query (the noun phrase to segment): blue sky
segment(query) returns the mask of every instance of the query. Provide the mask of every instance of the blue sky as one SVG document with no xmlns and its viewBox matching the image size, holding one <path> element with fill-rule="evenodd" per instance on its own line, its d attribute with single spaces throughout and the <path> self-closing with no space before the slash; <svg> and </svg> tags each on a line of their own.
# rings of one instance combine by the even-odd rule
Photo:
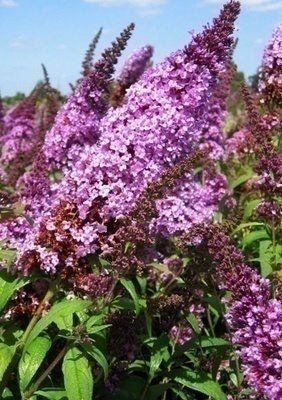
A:
<svg viewBox="0 0 282 400">
<path fill-rule="evenodd" d="M 191 37 L 188 32 L 194 29 L 196 33 L 202 30 L 202 26 L 217 16 L 223 1 L 217 0 L 0 0 L 0 90 L 2 96 L 10 96 L 19 91 L 27 94 L 42 77 L 41 63 L 44 63 L 48 71 L 52 85 L 65 93 L 69 92 L 69 83 L 74 83 L 79 78 L 83 59 L 90 42 L 100 28 L 103 27 L 103 32 L 97 47 L 95 59 L 98 59 L 101 53 L 129 23 L 135 22 L 136 26 L 131 39 L 117 67 L 118 72 L 124 60 L 135 49 L 142 45 L 151 44 L 155 49 L 153 59 L 155 63 L 162 61 L 166 55 L 189 43 Z M 239 70 L 243 71 L 247 77 L 255 73 L 261 61 L 263 50 L 271 36 L 274 28 L 282 21 L 282 1 L 274 0 L 243 0 L 241 14 L 237 22 L 237 30 L 235 34 L 240 40 L 235 53 L 235 60 Z"/>
</svg>

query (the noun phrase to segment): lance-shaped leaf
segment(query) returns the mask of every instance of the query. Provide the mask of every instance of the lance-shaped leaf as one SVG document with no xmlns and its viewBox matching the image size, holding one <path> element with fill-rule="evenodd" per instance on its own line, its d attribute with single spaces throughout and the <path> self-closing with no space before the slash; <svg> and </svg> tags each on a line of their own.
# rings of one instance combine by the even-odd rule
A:
<svg viewBox="0 0 282 400">
<path fill-rule="evenodd" d="M 219 384 L 211 379 L 208 375 L 200 371 L 192 371 L 184 369 L 180 369 L 169 372 L 167 376 L 183 386 L 187 387 L 196 391 L 204 394 L 208 396 L 214 400 L 226 400 L 226 397 L 221 388 Z"/>
<path fill-rule="evenodd" d="M 28 387 L 32 379 L 38 370 L 46 355 L 51 345 L 51 341 L 49 336 L 45 333 L 39 336 L 32 342 L 23 355 L 19 363 L 20 388 L 23 393 Z"/>
<path fill-rule="evenodd" d="M 56 323 L 57 319 L 61 322 L 62 318 L 74 313 L 81 311 L 90 306 L 92 302 L 79 299 L 73 300 L 68 300 L 55 304 L 50 310 L 47 315 L 42 318 L 35 326 L 31 332 L 26 342 L 23 353 L 25 353 L 33 340 L 35 340 L 38 336 L 46 327 L 52 323 Z"/>
<path fill-rule="evenodd" d="M 75 347 L 71 347 L 65 355 L 62 368 L 63 372 L 66 392 L 67 392 L 68 400 L 91 400 L 93 391 L 93 377 L 91 372 L 91 368 L 87 359 L 79 349 Z"/>
<path fill-rule="evenodd" d="M 30 279 L 26 278 L 18 278 L 14 276 L 9 274 L 6 270 L 2 270 L 1 272 L 0 270 L 0 311 L 4 308 L 10 298 L 14 293 L 15 291 L 19 289 L 23 286 L 30 282 Z"/>
</svg>

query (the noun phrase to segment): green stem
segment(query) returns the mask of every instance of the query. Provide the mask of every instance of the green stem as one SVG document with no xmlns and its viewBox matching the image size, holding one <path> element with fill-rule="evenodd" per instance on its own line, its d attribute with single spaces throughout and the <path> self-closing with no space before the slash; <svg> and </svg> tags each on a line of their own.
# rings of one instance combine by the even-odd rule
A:
<svg viewBox="0 0 282 400">
<path fill-rule="evenodd" d="M 238 390 L 242 389 L 241 388 L 241 384 L 240 369 L 239 361 L 235 350 L 233 345 L 232 344 L 231 350 L 233 354 L 235 362 L 235 369 L 238 385 Z M 232 333 L 227 322 L 225 317 L 225 313 L 223 309 L 221 301 L 220 302 L 220 306 L 222 314 L 225 324 L 226 328 L 230 338 L 232 337 Z"/>
<path fill-rule="evenodd" d="M 24 348 L 25 344 L 30 333 L 42 315 L 42 311 L 43 311 L 46 304 L 54 296 L 58 281 L 53 281 L 55 282 L 51 282 L 50 286 L 44 298 L 41 302 L 24 333 L 17 347 L 14 355 L 4 374 L 0 383 L 0 399 L 3 392 L 6 387 L 11 375 L 19 361 L 21 357 L 23 348 Z"/>
<path fill-rule="evenodd" d="M 209 307 L 207 307 L 207 317 L 208 321 L 212 334 L 212 336 L 215 338 L 216 337 L 214 329 L 212 322 L 210 311 Z"/>
<path fill-rule="evenodd" d="M 273 254 L 273 259 L 275 264 L 273 270 L 276 268 L 277 263 L 276 246 L 276 239 L 275 222 L 273 217 L 271 223 L 272 236 L 272 240 Z"/>
<path fill-rule="evenodd" d="M 53 297 L 57 288 L 58 281 L 53 281 L 55 282 L 51 282 L 50 286 L 45 296 L 41 302 L 40 303 L 34 315 L 31 320 L 22 337 L 18 346 L 18 350 L 22 350 L 25 344 L 30 333 L 34 327 L 41 317 L 44 309 L 46 305 Z"/>
<path fill-rule="evenodd" d="M 147 382 L 142 394 L 140 398 L 140 400 L 144 400 L 146 399 L 146 395 L 150 385 L 151 381 L 151 380 L 150 378 Z"/>
<path fill-rule="evenodd" d="M 24 395 L 23 400 L 29 399 L 38 388 L 40 385 L 54 368 L 58 363 L 64 356 L 66 354 L 67 348 L 68 347 L 64 347 L 56 357 L 53 361 L 43 373 L 35 382 L 28 391 L 24 393 Z"/>
<path fill-rule="evenodd" d="M 108 292 L 103 301 L 102 305 L 102 309 L 103 309 L 108 306 L 109 303 L 111 302 L 115 287 L 116 287 L 118 281 L 118 277 L 119 278 L 117 273 L 114 273 L 113 276 L 113 281 L 111 286 Z"/>
</svg>

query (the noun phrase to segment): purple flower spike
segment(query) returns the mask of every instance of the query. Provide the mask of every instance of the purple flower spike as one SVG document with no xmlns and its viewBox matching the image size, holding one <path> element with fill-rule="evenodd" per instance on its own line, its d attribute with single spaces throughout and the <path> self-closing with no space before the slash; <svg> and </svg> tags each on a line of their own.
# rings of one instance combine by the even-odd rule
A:
<svg viewBox="0 0 282 400">
<path fill-rule="evenodd" d="M 53 127 L 46 135 L 45 142 L 43 148 L 47 161 L 50 165 L 50 169 L 54 168 L 59 169 L 67 162 L 69 149 L 74 145 L 83 145 L 95 143 L 99 136 L 99 124 L 100 120 L 107 110 L 108 104 L 106 97 L 111 76 L 114 71 L 114 64 L 116 64 L 117 60 L 131 35 L 134 25 L 132 24 L 123 31 L 120 37 L 113 42 L 111 47 L 104 52 L 100 61 L 95 64 L 93 69 L 81 80 L 77 89 L 69 97 L 67 101 L 58 114 Z"/>
<path fill-rule="evenodd" d="M 2 136 L 4 129 L 4 117 L 5 113 L 4 110 L 3 101 L 1 95 L 0 96 L 0 137 Z"/>
<path fill-rule="evenodd" d="M 186 160 L 205 137 L 212 97 L 218 89 L 218 81 L 225 69 L 229 57 L 235 20 L 239 12 L 239 2 L 230 1 L 223 9 L 219 17 L 200 34 L 193 37 L 190 45 L 172 54 L 162 63 L 145 71 L 139 80 L 128 89 L 123 106 L 109 109 L 106 97 L 113 66 L 128 34 L 117 40 L 112 49 L 106 51 L 101 61 L 95 64 L 94 69 L 83 79 L 56 118 L 55 124 L 46 137 L 42 151 L 49 169 L 58 168 L 62 171 L 61 181 L 50 184 L 50 192 L 42 174 L 38 174 L 42 179 L 41 186 L 47 195 L 46 208 L 36 214 L 35 222 L 24 243 L 11 239 L 18 250 L 19 268 L 24 274 L 40 271 L 61 276 L 65 278 L 87 272 L 87 255 L 107 252 L 107 247 L 127 215 L 133 210 L 140 195 L 167 172 Z M 226 189 L 226 179 L 211 168 L 194 176 L 193 165 L 178 177 L 182 179 L 166 199 L 156 201 L 161 216 L 152 222 L 151 232 L 169 235 L 181 232 L 197 222 L 211 218 Z M 217 145 L 221 146 L 217 133 L 211 140 Z M 35 182 L 31 188 L 37 187 Z"/>
<path fill-rule="evenodd" d="M 82 73 L 81 71 L 82 76 L 87 76 L 90 71 L 93 67 L 92 62 L 93 64 L 94 53 L 95 49 L 100 37 L 102 32 L 102 28 L 100 28 L 96 35 L 94 37 L 90 44 L 88 49 L 85 55 L 85 58 L 82 64 L 82 69 L 83 67 Z"/>
<path fill-rule="evenodd" d="M 18 179 L 24 172 L 27 165 L 31 164 L 32 160 L 35 156 L 36 146 L 38 139 L 38 129 L 35 122 L 36 107 L 36 103 L 39 94 L 39 90 L 35 90 L 27 98 L 23 100 L 6 114 L 4 119 L 3 135 L 1 136 L 0 143 L 2 147 L 2 152 L 0 160 L 3 167 L 6 173 L 7 184 L 14 187 Z"/>
<path fill-rule="evenodd" d="M 220 288 L 231 292 L 232 296 L 227 302 L 228 312 L 226 316 L 227 321 L 233 333 L 232 341 L 238 348 L 238 353 L 242 360 L 242 367 L 245 373 L 246 380 L 258 395 L 265 395 L 270 400 L 282 398 L 282 307 L 281 300 L 272 299 L 269 280 L 261 278 L 257 272 L 243 262 L 243 254 L 230 243 L 230 238 L 225 233 L 218 231 L 210 239 L 208 245 L 216 263 L 218 284 Z"/>
<path fill-rule="evenodd" d="M 259 90 L 261 93 L 265 102 L 268 103 L 273 101 L 281 105 L 282 99 L 282 78 L 281 74 L 282 66 L 282 24 L 281 22 L 274 31 L 271 39 L 265 49 L 262 62 L 262 66 L 260 70 Z"/>
<path fill-rule="evenodd" d="M 117 78 L 118 83 L 123 86 L 128 87 L 137 81 L 145 70 L 148 63 L 153 54 L 154 49 L 151 45 L 147 45 L 140 48 L 134 51 L 125 63 L 121 72 Z"/>
<path fill-rule="evenodd" d="M 127 89 L 139 79 L 144 72 L 149 66 L 149 61 L 153 54 L 154 50 L 152 46 L 148 45 L 140 48 L 134 51 L 131 55 L 126 61 L 122 69 L 121 73 L 117 77 L 111 101 L 113 106 L 117 106 L 121 104 Z"/>
</svg>

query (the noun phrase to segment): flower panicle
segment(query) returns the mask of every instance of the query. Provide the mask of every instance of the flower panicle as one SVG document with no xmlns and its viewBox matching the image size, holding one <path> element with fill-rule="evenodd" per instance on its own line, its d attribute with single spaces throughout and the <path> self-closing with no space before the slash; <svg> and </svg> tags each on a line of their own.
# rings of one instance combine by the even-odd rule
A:
<svg viewBox="0 0 282 400">
<path fill-rule="evenodd" d="M 67 163 L 71 149 L 76 146 L 82 146 L 86 144 L 92 144 L 97 141 L 99 134 L 99 126 L 100 120 L 105 114 L 108 109 L 108 103 L 107 96 L 111 74 L 115 71 L 113 67 L 131 35 L 134 25 L 133 23 L 121 33 L 112 46 L 103 53 L 101 59 L 96 63 L 87 76 L 83 77 L 58 113 L 51 129 L 46 135 L 45 142 L 43 148 L 50 166 L 59 169 Z"/>
<path fill-rule="evenodd" d="M 276 28 L 273 33 L 272 37 L 266 47 L 264 51 L 262 63 L 259 73 L 259 79 L 258 88 L 262 98 L 261 101 L 267 105 L 271 109 L 277 107 L 281 107 L 282 103 L 282 80 L 281 76 L 282 60 L 282 22 Z"/>
<path fill-rule="evenodd" d="M 49 76 L 46 68 L 44 64 L 42 64 L 42 66 L 45 82 L 46 98 L 47 102 L 46 107 L 46 111 L 43 120 L 43 129 L 42 136 L 43 136 L 42 140 L 43 140 L 46 132 L 50 130 L 54 123 L 55 119 L 56 116 L 60 108 L 59 96 L 59 92 L 52 87 L 51 85 Z"/>
<path fill-rule="evenodd" d="M 173 188 L 179 179 L 181 179 L 186 173 L 190 171 L 205 160 L 207 160 L 208 155 L 205 150 L 195 150 L 195 151 L 172 167 L 164 171 L 158 180 L 154 180 L 147 185 L 136 202 L 134 207 L 128 215 L 129 219 L 133 218 L 142 221 L 149 220 L 154 216 L 156 216 L 155 204 L 156 200 L 164 198 L 169 190 Z"/>
<path fill-rule="evenodd" d="M 3 100 L 1 94 L 0 95 L 0 137 L 1 137 L 4 131 L 4 118 L 5 114 Z"/>
<path fill-rule="evenodd" d="M 249 128 L 251 132 L 255 138 L 258 144 L 262 144 L 266 139 L 266 136 L 270 140 L 270 134 L 267 135 L 267 132 L 261 123 L 261 118 L 255 103 L 255 101 L 249 89 L 245 83 L 242 83 L 242 92 L 248 117 L 248 122 Z"/>
<path fill-rule="evenodd" d="M 185 49 L 186 56 L 188 60 L 193 59 L 196 64 L 207 67 L 217 75 L 219 64 L 225 60 L 233 43 L 232 34 L 234 30 L 234 23 L 240 12 L 240 2 L 231 0 L 224 5 L 218 17 L 213 19 L 213 24 L 211 25 L 204 26 L 205 30 L 201 33 L 193 36 L 193 40 Z"/>
<path fill-rule="evenodd" d="M 227 324 L 233 333 L 232 338 L 233 344 L 238 347 L 238 352 L 242 360 L 242 366 L 247 382 L 257 395 L 263 395 L 269 399 L 280 398 L 282 394 L 281 375 L 281 370 L 282 308 L 281 301 L 272 298 L 269 279 L 261 278 L 258 272 L 245 263 L 243 253 L 233 244 L 228 232 L 228 225 L 217 224 L 191 228 L 183 238 L 185 243 L 193 241 L 201 251 L 198 259 L 199 265 L 205 264 L 216 278 L 219 289 L 230 294 L 225 302 L 227 309 L 225 316 Z"/>
<path fill-rule="evenodd" d="M 281 196 L 282 192 L 282 168 L 281 170 L 282 157 L 278 150 L 274 144 L 272 130 L 265 121 L 264 117 L 260 115 L 250 92 L 246 85 L 243 85 L 242 91 L 246 106 L 246 108 L 249 120 L 249 129 L 254 138 L 254 147 L 256 151 L 256 158 L 255 171 L 259 174 L 259 179 L 256 185 L 261 191 L 267 199 L 273 201 L 275 195 Z"/>
<path fill-rule="evenodd" d="M 29 96 L 24 99 L 5 115 L 4 120 L 3 134 L 0 139 L 0 143 L 5 147 L 5 152 L 3 152 L 0 158 L 1 163 L 6 173 L 5 179 L 10 186 L 15 186 L 19 178 L 24 172 L 26 167 L 31 163 L 35 156 L 36 146 L 38 138 L 38 127 L 36 123 L 37 107 L 37 102 L 43 85 L 41 85 L 34 89 Z"/>
<path fill-rule="evenodd" d="M 120 36 L 116 38 L 116 40 L 112 42 L 110 47 L 105 50 L 102 54 L 101 59 L 97 62 L 94 65 L 93 71 L 90 71 L 89 76 L 99 74 L 99 84 L 104 86 L 105 90 L 108 86 L 109 80 L 114 72 L 115 69 L 114 66 L 117 63 L 122 51 L 124 50 L 136 24 L 132 23 L 121 32 Z"/>
<path fill-rule="evenodd" d="M 139 48 L 133 52 L 125 62 L 121 71 L 115 81 L 113 92 L 111 96 L 111 103 L 113 106 L 117 106 L 121 104 L 127 89 L 139 79 L 144 72 L 150 65 L 150 58 L 152 57 L 154 49 L 151 45 L 146 45 Z"/>
<path fill-rule="evenodd" d="M 94 37 L 89 46 L 88 50 L 86 52 L 85 57 L 82 63 L 82 68 L 81 75 L 86 77 L 93 66 L 92 64 L 93 64 L 94 53 L 98 42 L 100 38 L 102 31 L 102 26 Z"/>
<path fill-rule="evenodd" d="M 31 91 L 29 95 L 22 100 L 8 112 L 6 113 L 5 120 L 5 132 L 11 131 L 12 128 L 17 124 L 19 120 L 25 120 L 23 119 L 33 120 L 36 112 L 36 108 L 38 99 L 42 88 L 41 84 L 40 86 Z"/>
</svg>

